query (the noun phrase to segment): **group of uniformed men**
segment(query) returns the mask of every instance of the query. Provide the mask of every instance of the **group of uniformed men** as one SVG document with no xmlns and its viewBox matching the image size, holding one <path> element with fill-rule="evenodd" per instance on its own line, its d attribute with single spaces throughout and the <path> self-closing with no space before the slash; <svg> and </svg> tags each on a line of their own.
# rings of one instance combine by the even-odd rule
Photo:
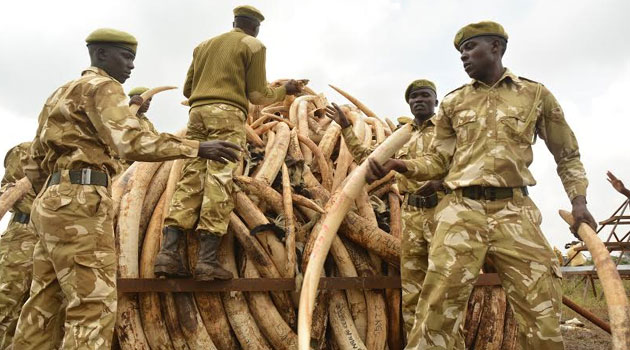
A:
<svg viewBox="0 0 630 350">
<path fill-rule="evenodd" d="M 97 29 L 86 38 L 91 64 L 80 77 L 56 89 L 44 104 L 33 141 L 15 146 L 6 156 L 2 191 L 26 175 L 34 189 L 14 205 L 12 221 L 0 240 L 0 349 L 94 349 L 110 349 L 116 314 L 116 260 L 112 217 L 111 180 L 133 161 L 158 161 L 187 158 L 164 224 L 162 246 L 155 263 L 155 274 L 166 277 L 190 277 L 202 280 L 230 279 L 233 275 L 218 264 L 216 253 L 222 237 L 226 232 L 233 205 L 232 173 L 247 144 L 244 127 L 249 104 L 270 104 L 301 92 L 301 84 L 293 79 L 276 88 L 268 87 L 265 70 L 265 46 L 256 38 L 263 15 L 250 5 L 234 8 L 233 30 L 208 40 L 195 47 L 183 90 L 190 106 L 187 138 L 158 132 L 144 114 L 151 103 L 139 97 L 147 88 L 131 89 L 128 102 L 121 85 L 130 77 L 138 41 L 131 34 L 111 29 Z M 464 349 L 463 330 L 464 312 L 472 287 L 486 258 L 497 270 L 519 325 L 519 342 L 522 349 L 563 349 L 559 325 L 561 300 L 560 270 L 553 252 L 540 229 L 541 214 L 528 195 L 527 187 L 536 183 L 528 168 L 532 161 L 532 145 L 539 136 L 556 159 L 558 173 L 572 204 L 575 221 L 596 225 L 586 206 L 587 181 L 575 138 L 555 97 L 541 84 L 516 75 L 501 65 L 509 36 L 498 22 L 482 22 L 464 26 L 455 36 L 454 44 L 472 81 L 446 95 L 436 115 L 437 91 L 435 83 L 422 78 L 411 83 L 403 94 L 414 117 L 412 138 L 392 158 L 381 164 L 369 159 L 368 183 L 395 171 L 398 189 L 404 195 L 401 264 L 404 325 L 408 340 L 407 349 Z M 372 152 L 358 140 L 342 108 L 333 103 L 325 113 L 342 127 L 342 134 L 357 163 L 363 161 Z M 199 261 L 191 274 L 178 252 L 179 243 L 190 229 L 200 234 Z M 128 104 L 142 105 L 137 114 L 133 116 Z"/>
</svg>

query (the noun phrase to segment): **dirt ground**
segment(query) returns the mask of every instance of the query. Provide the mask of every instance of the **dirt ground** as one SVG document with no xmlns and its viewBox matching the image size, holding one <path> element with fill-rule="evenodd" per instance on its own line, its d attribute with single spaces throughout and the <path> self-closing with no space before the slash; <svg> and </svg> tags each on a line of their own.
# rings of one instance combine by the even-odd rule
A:
<svg viewBox="0 0 630 350">
<path fill-rule="evenodd" d="M 611 336 L 607 333 L 596 326 L 564 305 L 562 313 L 562 320 L 564 321 L 577 318 L 584 324 L 584 328 L 567 327 L 563 326 L 563 333 L 565 345 L 565 350 L 607 350 L 612 348 Z M 565 278 L 563 281 L 563 294 L 607 322 L 609 322 L 607 308 L 605 300 L 602 296 L 601 286 L 598 280 L 595 282 L 597 293 L 595 297 L 589 287 L 585 293 L 584 282 L 578 278 Z M 630 281 L 623 281 L 627 291 L 630 291 Z"/>
<path fill-rule="evenodd" d="M 583 318 L 579 317 L 577 318 L 585 324 L 585 328 L 569 329 L 563 328 L 563 334 L 565 346 L 565 350 L 603 350 L 612 349 L 611 336 Z"/>
</svg>

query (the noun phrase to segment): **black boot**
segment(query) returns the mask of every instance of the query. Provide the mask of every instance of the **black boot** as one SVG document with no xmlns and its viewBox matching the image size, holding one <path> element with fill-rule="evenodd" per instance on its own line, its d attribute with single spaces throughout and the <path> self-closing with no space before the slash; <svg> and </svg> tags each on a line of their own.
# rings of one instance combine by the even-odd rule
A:
<svg viewBox="0 0 630 350">
<path fill-rule="evenodd" d="M 195 268 L 195 279 L 200 280 L 228 280 L 234 278 L 231 272 L 221 267 L 217 259 L 217 252 L 221 241 L 221 237 L 205 231 L 201 231 L 199 237 L 200 246 L 199 247 L 197 264 Z"/>
<path fill-rule="evenodd" d="M 154 274 L 159 277 L 178 278 L 182 278 L 191 277 L 182 260 L 182 258 L 178 250 L 178 246 L 179 240 L 184 238 L 185 232 L 175 227 L 167 226 L 163 228 L 163 238 L 161 248 L 155 260 L 154 269 Z"/>
</svg>

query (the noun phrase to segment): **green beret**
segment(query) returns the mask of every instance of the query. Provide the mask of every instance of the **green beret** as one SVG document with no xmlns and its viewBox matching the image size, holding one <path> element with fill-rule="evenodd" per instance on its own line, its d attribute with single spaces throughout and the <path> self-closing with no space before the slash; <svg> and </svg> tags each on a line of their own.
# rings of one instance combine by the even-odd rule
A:
<svg viewBox="0 0 630 350">
<path fill-rule="evenodd" d="M 398 124 L 401 125 L 413 123 L 413 119 L 409 117 L 403 116 L 397 118 Z"/>
<path fill-rule="evenodd" d="M 454 41 L 454 47 L 458 50 L 464 42 L 472 38 L 480 36 L 498 36 L 503 38 L 507 41 L 508 36 L 503 27 L 503 26 L 498 23 L 490 21 L 481 21 L 483 22 L 469 24 L 460 29 L 455 36 Z"/>
<path fill-rule="evenodd" d="M 234 8 L 233 12 L 235 17 L 238 16 L 242 16 L 254 19 L 260 22 L 264 21 L 264 17 L 260 11 L 254 7 L 249 5 L 242 5 L 244 6 L 239 6 L 235 8 Z"/>
<path fill-rule="evenodd" d="M 140 95 L 145 92 L 149 90 L 149 88 L 145 87 L 135 87 L 128 92 L 128 96 L 131 97 L 131 96 Z"/>
<path fill-rule="evenodd" d="M 108 28 L 101 28 L 92 32 L 85 40 L 88 45 L 96 43 L 105 43 L 124 48 L 131 51 L 135 54 L 136 52 L 138 42 L 134 36 L 128 33 L 114 29 Z"/>
<path fill-rule="evenodd" d="M 405 93 L 405 100 L 407 101 L 409 100 L 409 96 L 413 89 L 420 88 L 428 88 L 434 91 L 437 96 L 436 86 L 434 83 L 428 80 L 424 79 L 420 79 L 414 81 L 407 86 Z"/>
</svg>

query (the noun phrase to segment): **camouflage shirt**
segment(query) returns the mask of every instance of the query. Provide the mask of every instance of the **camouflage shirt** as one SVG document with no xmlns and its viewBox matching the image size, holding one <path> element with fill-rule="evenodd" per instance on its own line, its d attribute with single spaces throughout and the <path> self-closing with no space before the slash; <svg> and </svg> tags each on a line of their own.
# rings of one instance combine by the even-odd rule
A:
<svg viewBox="0 0 630 350">
<path fill-rule="evenodd" d="M 444 97 L 435 121 L 436 131 L 427 153 L 417 159 L 404 161 L 409 171 L 404 175 L 420 180 L 439 178 L 445 175 L 445 185 L 452 189 L 474 185 L 508 187 L 532 186 L 536 183 L 528 167 L 533 160 L 532 145 L 538 136 L 545 141 L 557 164 L 557 172 L 570 199 L 585 194 L 588 183 L 580 157 L 577 141 L 566 121 L 560 105 L 551 93 L 541 84 L 515 75 L 507 69 L 499 81 L 491 87 L 474 80 Z"/>
<path fill-rule="evenodd" d="M 434 134 L 435 128 L 434 121 L 435 115 L 433 117 L 425 121 L 420 125 L 416 124 L 414 119 L 413 126 L 413 131 L 410 139 L 395 155 L 396 158 L 405 160 L 412 159 L 419 157 L 427 150 Z M 342 129 L 342 131 L 345 141 L 356 162 L 359 163 L 365 160 L 369 154 L 373 152 L 376 147 L 365 147 L 362 143 L 356 136 L 351 126 Z M 418 181 L 401 174 L 396 174 L 396 182 L 401 193 L 413 193 L 419 189 L 426 181 Z"/>
<path fill-rule="evenodd" d="M 143 129 L 138 119 L 131 112 L 121 84 L 107 74 L 104 70 L 91 66 L 83 72 L 81 77 L 66 84 L 56 90 L 47 100 L 39 116 L 37 132 L 31 147 L 32 159 L 24 169 L 35 189 L 39 191 L 43 186 L 47 176 L 56 171 L 87 168 L 107 172 L 111 178 L 115 175 L 119 165 L 114 156 L 137 161 L 160 161 L 197 156 L 199 142 L 180 138 L 170 134 L 158 134 Z"/>
<path fill-rule="evenodd" d="M 18 181 L 22 179 L 25 175 L 22 166 L 22 160 L 29 157 L 28 153 L 31 143 L 29 142 L 24 142 L 10 149 L 7 153 L 4 160 L 5 173 L 1 183 L 0 194 L 1 195 L 14 185 Z M 23 198 L 15 203 L 11 210 L 13 212 L 16 210 L 26 214 L 30 214 L 32 202 L 33 202 L 35 195 L 34 191 L 31 189 Z"/>
</svg>

